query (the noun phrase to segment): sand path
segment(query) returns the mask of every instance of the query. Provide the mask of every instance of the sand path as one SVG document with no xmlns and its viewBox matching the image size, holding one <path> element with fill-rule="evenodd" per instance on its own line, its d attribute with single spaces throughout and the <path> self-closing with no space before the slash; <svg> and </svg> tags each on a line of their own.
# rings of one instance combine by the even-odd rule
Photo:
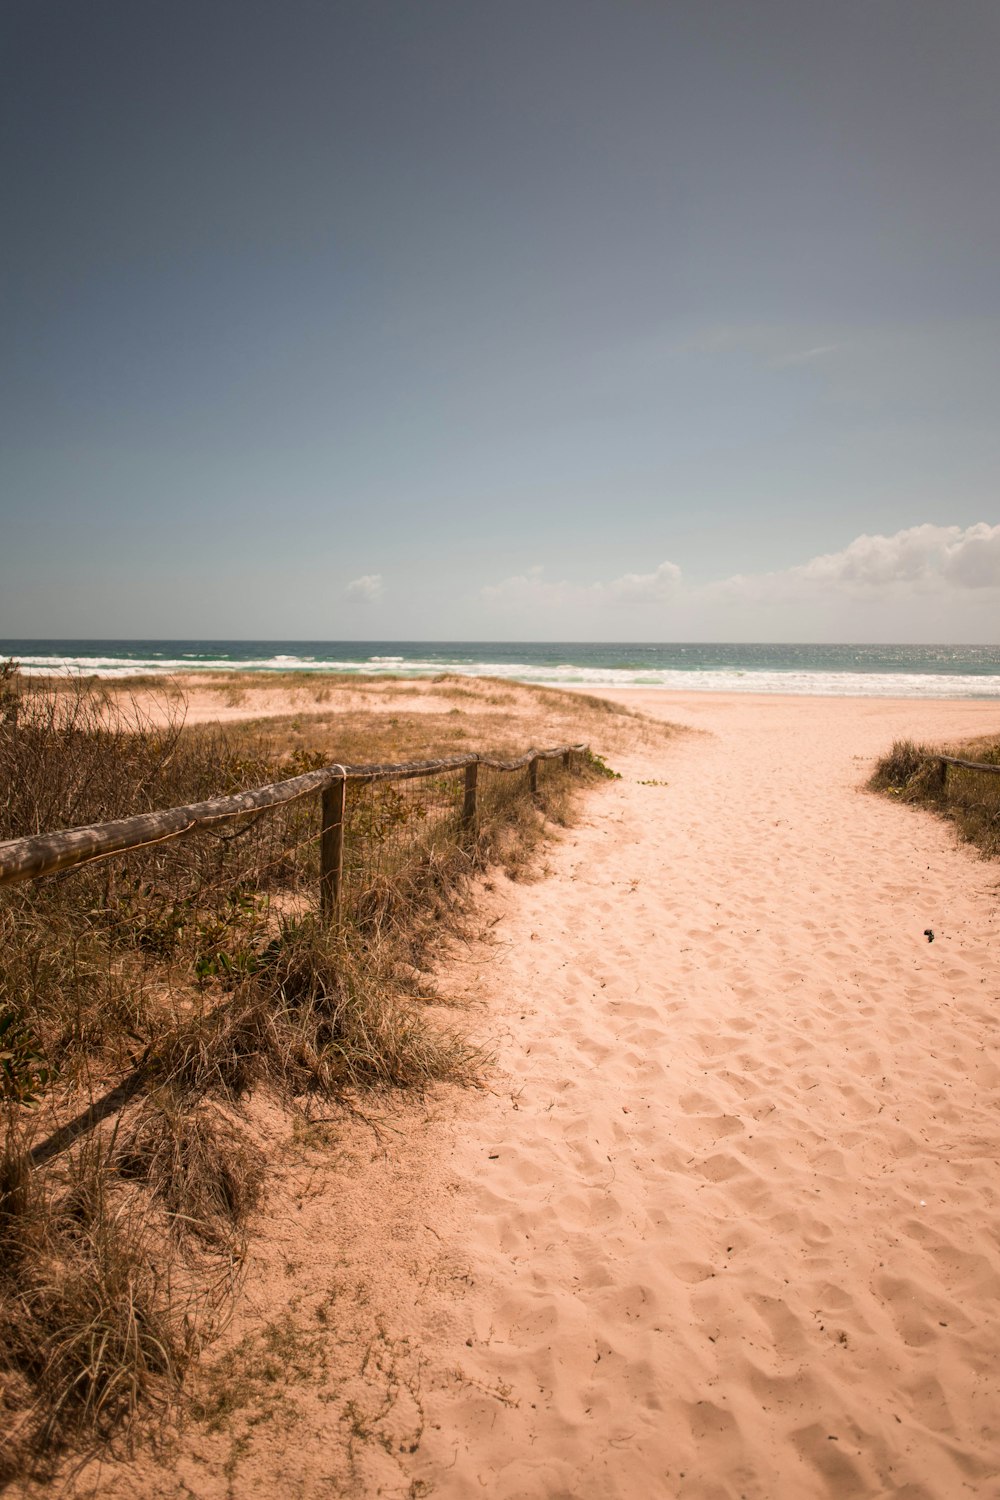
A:
<svg viewBox="0 0 1000 1500">
<path fill-rule="evenodd" d="M 700 1500 L 1000 1494 L 997 1144 L 998 871 L 959 846 L 940 822 L 857 791 L 870 759 L 898 733 L 983 733 L 997 718 L 990 705 L 669 698 L 648 693 L 642 707 L 714 731 L 678 740 L 655 764 L 638 759 L 593 798 L 584 822 L 564 838 L 546 882 L 511 890 L 495 956 L 471 960 L 466 987 L 508 1016 L 501 1061 L 511 1089 L 461 1112 L 448 1164 L 460 1209 L 449 1226 L 452 1254 L 469 1265 L 464 1299 L 420 1332 L 427 1363 L 425 1436 L 408 1472 L 436 1497 L 696 1497 Z"/>
<path fill-rule="evenodd" d="M 1000 868 L 980 861 L 934 817 L 861 792 L 872 759 L 900 734 L 936 740 L 996 729 L 996 705 L 628 694 L 645 711 L 704 730 L 617 763 L 624 776 L 589 793 L 583 819 L 549 850 L 547 878 L 486 893 L 494 935 L 442 970 L 441 989 L 472 1002 L 500 1049 L 490 1092 L 441 1092 L 390 1116 L 374 1150 L 363 1126 L 301 1164 L 276 1165 L 271 1212 L 259 1226 L 239 1326 L 259 1329 L 289 1308 L 301 1332 L 289 1343 L 278 1404 L 236 1415 L 233 1434 L 189 1427 L 164 1466 L 103 1472 L 93 1494 L 242 1500 L 247 1496 L 547 1500 L 936 1500 L 1000 1495 L 1000 1114 L 996 1040 L 1000 993 Z"/>
</svg>

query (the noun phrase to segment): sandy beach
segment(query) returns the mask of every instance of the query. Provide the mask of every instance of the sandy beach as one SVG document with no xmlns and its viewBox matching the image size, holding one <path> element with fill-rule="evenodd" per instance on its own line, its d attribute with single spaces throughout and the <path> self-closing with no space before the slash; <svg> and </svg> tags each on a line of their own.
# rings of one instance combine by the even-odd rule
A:
<svg viewBox="0 0 1000 1500">
<path fill-rule="evenodd" d="M 898 736 L 949 740 L 997 729 L 997 707 L 984 703 L 628 693 L 627 703 L 691 729 L 664 747 L 614 757 L 622 778 L 589 792 L 582 819 L 548 848 L 544 878 L 515 884 L 492 878 L 480 895 L 481 937 L 450 955 L 435 978 L 442 993 L 473 1007 L 473 1029 L 498 1049 L 485 1090 L 439 1093 L 378 1119 L 341 1122 L 334 1150 L 276 1164 L 273 1203 L 256 1240 L 236 1333 L 262 1324 L 293 1331 L 278 1406 L 263 1400 L 223 1431 L 192 1423 L 164 1462 L 105 1469 L 100 1493 L 170 1496 L 493 1496 L 500 1500 L 769 1500 L 889 1496 L 925 1500 L 1000 1494 L 1000 1276 L 996 1019 L 999 999 L 1000 870 L 958 843 L 947 824 L 861 790 L 874 758 Z"/>
</svg>

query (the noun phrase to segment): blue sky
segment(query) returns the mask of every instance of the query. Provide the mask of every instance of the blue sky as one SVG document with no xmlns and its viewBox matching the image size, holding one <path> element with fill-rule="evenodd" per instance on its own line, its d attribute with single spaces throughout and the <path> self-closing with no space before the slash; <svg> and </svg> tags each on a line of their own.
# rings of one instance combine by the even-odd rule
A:
<svg viewBox="0 0 1000 1500">
<path fill-rule="evenodd" d="M 0 99 L 4 184 L 0 636 L 998 640 L 1000 636 L 1000 182 L 1000 10 L 993 0 L 529 0 L 393 3 L 376 0 L 173 0 L 170 5 L 12 0 L 0 20 Z"/>
</svg>

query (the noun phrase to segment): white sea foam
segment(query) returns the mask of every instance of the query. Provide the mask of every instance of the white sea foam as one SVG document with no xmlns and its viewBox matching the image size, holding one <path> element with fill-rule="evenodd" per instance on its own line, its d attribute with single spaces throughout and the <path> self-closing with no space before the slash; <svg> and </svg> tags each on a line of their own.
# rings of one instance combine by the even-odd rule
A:
<svg viewBox="0 0 1000 1500">
<path fill-rule="evenodd" d="M 577 666 L 570 663 L 553 664 L 409 659 L 398 656 L 374 656 L 362 661 L 280 655 L 247 660 L 172 658 L 126 658 L 110 656 L 77 656 L 23 655 L 16 659 L 34 676 L 95 675 L 104 678 L 122 678 L 140 673 L 167 676 L 183 673 L 243 671 L 260 672 L 287 670 L 425 678 L 447 673 L 521 681 L 535 684 L 596 689 L 611 687 L 686 691 L 868 697 L 1000 699 L 1000 675 L 945 674 L 892 672 L 862 673 L 808 669 L 738 669 L 730 667 L 692 669 Z"/>
</svg>

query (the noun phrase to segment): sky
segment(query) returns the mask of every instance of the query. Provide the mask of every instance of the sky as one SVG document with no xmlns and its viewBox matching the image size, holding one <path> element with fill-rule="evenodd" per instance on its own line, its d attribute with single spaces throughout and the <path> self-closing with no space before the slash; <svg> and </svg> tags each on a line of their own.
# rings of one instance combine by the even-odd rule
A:
<svg viewBox="0 0 1000 1500">
<path fill-rule="evenodd" d="M 1000 8 L 994 0 L 156 0 L 7 0 L 0 13 L 0 151 L 5 223 L 0 248 L 0 637 L 295 639 L 1000 641 Z"/>
</svg>

